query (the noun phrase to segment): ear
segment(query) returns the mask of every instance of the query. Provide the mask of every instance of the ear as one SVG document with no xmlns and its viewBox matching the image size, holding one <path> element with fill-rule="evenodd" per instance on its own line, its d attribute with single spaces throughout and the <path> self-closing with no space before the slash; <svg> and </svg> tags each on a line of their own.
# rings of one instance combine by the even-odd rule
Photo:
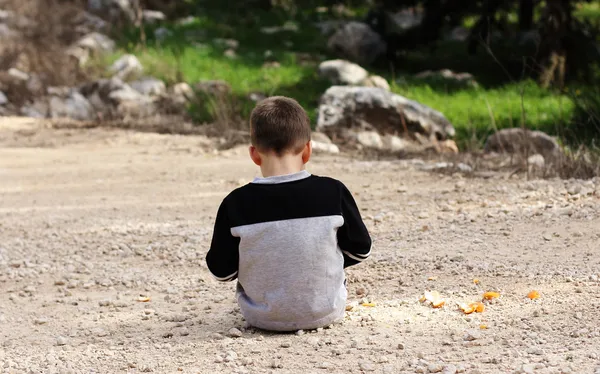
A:
<svg viewBox="0 0 600 374">
<path fill-rule="evenodd" d="M 261 166 L 262 162 L 261 156 L 260 155 L 258 151 L 255 146 L 250 146 L 249 149 L 249 153 L 250 157 L 254 163 L 258 166 Z"/>
<path fill-rule="evenodd" d="M 308 163 L 312 154 L 312 144 L 310 140 L 309 142 L 307 142 L 302 152 L 302 160 L 304 164 Z"/>
</svg>

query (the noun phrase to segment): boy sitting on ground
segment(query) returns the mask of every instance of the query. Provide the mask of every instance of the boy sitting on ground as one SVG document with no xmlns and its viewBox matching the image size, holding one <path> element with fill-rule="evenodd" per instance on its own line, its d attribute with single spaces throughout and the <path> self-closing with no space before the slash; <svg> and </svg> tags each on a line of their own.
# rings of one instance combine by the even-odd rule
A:
<svg viewBox="0 0 600 374">
<path fill-rule="evenodd" d="M 323 327 L 343 319 L 347 297 L 344 268 L 360 263 L 370 255 L 371 240 L 352 195 L 341 182 L 331 178 L 314 176 L 304 169 L 311 156 L 311 130 L 308 115 L 295 100 L 284 97 L 271 97 L 260 102 L 252 112 L 250 123 L 251 138 L 250 157 L 260 168 L 263 177 L 231 192 L 219 206 L 211 246 L 206 258 L 209 270 L 219 281 L 231 281 L 237 278 L 237 298 L 242 314 L 250 325 L 261 329 L 277 331 L 291 331 Z"/>
</svg>

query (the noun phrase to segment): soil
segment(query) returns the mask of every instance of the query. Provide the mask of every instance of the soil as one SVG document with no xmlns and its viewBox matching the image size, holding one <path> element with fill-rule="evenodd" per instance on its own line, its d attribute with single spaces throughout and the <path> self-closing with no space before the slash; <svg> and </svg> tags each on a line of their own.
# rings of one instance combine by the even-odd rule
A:
<svg viewBox="0 0 600 374">
<path fill-rule="evenodd" d="M 364 161 L 345 156 L 316 155 L 308 167 L 312 173 L 340 178 L 354 193 L 374 241 L 371 259 L 348 270 L 349 310 L 343 323 L 322 329 L 288 334 L 274 334 L 247 327 L 234 300 L 235 283 L 218 283 L 207 271 L 204 259 L 210 240 L 214 216 L 221 199 L 231 190 L 259 175 L 242 148 L 214 152 L 211 140 L 200 136 L 161 135 L 103 128 L 56 130 L 30 120 L 0 118 L 0 373 L 364 373 L 600 373 L 600 181 L 529 180 L 500 174 L 478 179 L 424 172 L 422 160 Z M 485 312 L 466 315 L 458 309 L 457 303 L 480 301 L 485 291 L 498 291 L 501 297 L 485 302 Z M 447 301 L 439 310 L 419 301 L 425 291 L 438 291 Z M 526 298 L 531 290 L 539 291 L 540 299 Z"/>
</svg>

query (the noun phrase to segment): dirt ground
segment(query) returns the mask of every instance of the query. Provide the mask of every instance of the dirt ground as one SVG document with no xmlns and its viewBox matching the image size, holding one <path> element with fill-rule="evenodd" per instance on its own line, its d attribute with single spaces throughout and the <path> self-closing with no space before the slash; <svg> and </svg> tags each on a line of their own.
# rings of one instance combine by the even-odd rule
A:
<svg viewBox="0 0 600 374">
<path fill-rule="evenodd" d="M 247 328 L 234 301 L 234 283 L 221 284 L 211 278 L 204 261 L 218 204 L 230 190 L 258 175 L 242 148 L 216 153 L 205 138 L 98 129 L 76 130 L 52 130 L 26 120 L 0 119 L 0 373 L 363 373 L 600 373 L 600 181 L 528 181 L 499 174 L 484 180 L 422 172 L 422 160 L 361 161 L 342 156 L 315 156 L 308 170 L 341 179 L 353 191 L 375 242 L 370 260 L 347 271 L 350 294 L 345 322 L 320 330 L 278 335 Z M 456 303 L 480 301 L 485 291 L 498 291 L 501 297 L 486 303 L 485 312 L 464 315 Z M 426 290 L 438 290 L 447 302 L 437 310 L 418 301 Z M 542 296 L 533 302 L 525 296 L 534 289 Z"/>
</svg>

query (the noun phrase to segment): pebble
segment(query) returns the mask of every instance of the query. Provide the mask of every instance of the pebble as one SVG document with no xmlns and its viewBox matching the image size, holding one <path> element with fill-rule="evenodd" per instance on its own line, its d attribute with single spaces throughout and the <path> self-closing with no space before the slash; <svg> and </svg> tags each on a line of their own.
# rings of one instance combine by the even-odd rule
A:
<svg viewBox="0 0 600 374">
<path fill-rule="evenodd" d="M 56 340 L 56 345 L 59 346 L 64 346 L 68 344 L 68 340 L 67 338 L 62 336 L 58 336 Z"/>
<path fill-rule="evenodd" d="M 441 373 L 444 368 L 445 367 L 441 364 L 437 363 L 433 363 L 428 365 L 428 371 L 431 373 Z"/>
<path fill-rule="evenodd" d="M 465 341 L 473 341 L 479 339 L 481 339 L 482 335 L 481 332 L 480 332 L 476 330 L 470 330 L 465 333 L 464 338 Z"/>
<path fill-rule="evenodd" d="M 454 365 L 450 364 L 443 367 L 442 374 L 455 374 L 458 372 L 458 368 Z"/>
<path fill-rule="evenodd" d="M 290 348 L 292 345 L 290 341 L 285 341 L 280 344 L 280 347 L 285 348 Z"/>
<path fill-rule="evenodd" d="M 235 328 L 231 328 L 228 332 L 227 336 L 234 338 L 238 338 L 243 336 L 243 334 L 239 329 Z"/>
<path fill-rule="evenodd" d="M 365 360 L 359 362 L 359 367 L 362 371 L 369 372 L 374 371 L 376 370 L 375 366 L 372 362 Z"/>
<path fill-rule="evenodd" d="M 39 317 L 34 320 L 34 323 L 37 325 L 43 325 L 48 323 L 48 319 L 45 317 Z"/>
</svg>

